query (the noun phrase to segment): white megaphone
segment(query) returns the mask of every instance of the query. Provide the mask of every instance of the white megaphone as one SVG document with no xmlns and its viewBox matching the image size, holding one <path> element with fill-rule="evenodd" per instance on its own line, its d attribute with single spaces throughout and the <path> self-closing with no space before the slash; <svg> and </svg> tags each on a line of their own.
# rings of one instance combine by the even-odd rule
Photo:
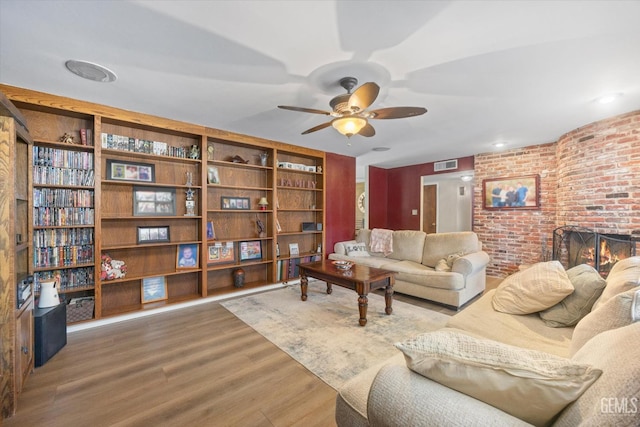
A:
<svg viewBox="0 0 640 427">
<path fill-rule="evenodd" d="M 49 279 L 51 280 L 42 281 L 40 285 L 40 296 L 38 306 L 38 308 L 45 308 L 57 306 L 60 302 L 58 291 L 56 287 L 57 283 L 57 279 Z"/>
</svg>

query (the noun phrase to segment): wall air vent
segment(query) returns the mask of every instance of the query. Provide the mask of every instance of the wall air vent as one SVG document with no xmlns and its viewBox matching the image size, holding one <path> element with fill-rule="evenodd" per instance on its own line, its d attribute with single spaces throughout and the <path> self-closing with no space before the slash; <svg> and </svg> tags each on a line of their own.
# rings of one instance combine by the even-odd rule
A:
<svg viewBox="0 0 640 427">
<path fill-rule="evenodd" d="M 453 160 L 449 160 L 445 161 L 437 162 L 434 163 L 434 171 L 440 171 L 457 169 L 458 167 L 458 163 L 457 159 Z"/>
</svg>

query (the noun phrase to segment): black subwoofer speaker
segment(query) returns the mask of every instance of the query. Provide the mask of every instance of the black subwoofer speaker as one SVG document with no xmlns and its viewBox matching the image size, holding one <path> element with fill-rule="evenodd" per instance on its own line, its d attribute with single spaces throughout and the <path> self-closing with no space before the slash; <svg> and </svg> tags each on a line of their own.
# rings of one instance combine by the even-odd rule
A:
<svg viewBox="0 0 640 427">
<path fill-rule="evenodd" d="M 38 308 L 34 309 L 34 331 L 35 367 L 39 367 L 43 365 L 67 344 L 66 312 L 66 305 L 64 302 L 56 306 L 48 308 Z"/>
</svg>

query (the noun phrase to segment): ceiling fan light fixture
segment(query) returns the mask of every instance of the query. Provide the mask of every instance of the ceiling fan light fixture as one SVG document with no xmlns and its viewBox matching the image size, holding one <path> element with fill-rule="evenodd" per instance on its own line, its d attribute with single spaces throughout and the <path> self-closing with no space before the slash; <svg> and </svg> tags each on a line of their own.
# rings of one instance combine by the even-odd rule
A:
<svg viewBox="0 0 640 427">
<path fill-rule="evenodd" d="M 339 132 L 345 136 L 350 137 L 354 135 L 359 133 L 361 129 L 367 125 L 367 120 L 361 117 L 353 116 L 347 116 L 334 119 L 331 123 L 334 128 Z"/>
</svg>

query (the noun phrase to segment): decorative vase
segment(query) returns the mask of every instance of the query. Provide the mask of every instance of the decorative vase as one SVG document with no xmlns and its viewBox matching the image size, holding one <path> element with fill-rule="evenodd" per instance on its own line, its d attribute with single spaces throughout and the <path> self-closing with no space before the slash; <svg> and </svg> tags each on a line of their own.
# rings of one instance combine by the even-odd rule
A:
<svg viewBox="0 0 640 427">
<path fill-rule="evenodd" d="M 38 308 L 46 308 L 56 306 L 60 304 L 58 293 L 56 286 L 58 280 L 52 279 L 50 280 L 45 280 L 40 283 L 40 296 L 38 306 Z"/>
<path fill-rule="evenodd" d="M 239 268 L 233 271 L 234 287 L 239 288 L 243 287 L 245 282 L 245 273 L 243 269 Z"/>
</svg>

